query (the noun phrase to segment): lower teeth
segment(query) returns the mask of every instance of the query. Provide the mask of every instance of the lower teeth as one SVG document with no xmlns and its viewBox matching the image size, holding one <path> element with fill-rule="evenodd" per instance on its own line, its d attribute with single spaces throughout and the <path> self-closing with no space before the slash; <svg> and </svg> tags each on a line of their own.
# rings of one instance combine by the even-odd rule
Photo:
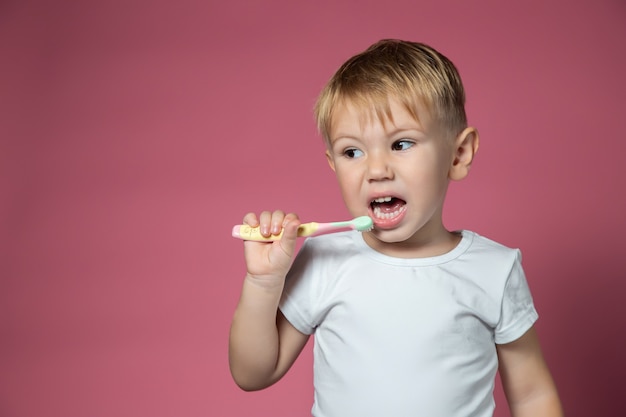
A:
<svg viewBox="0 0 626 417">
<path fill-rule="evenodd" d="M 376 207 L 373 211 L 373 213 L 376 218 L 383 219 L 391 219 L 398 216 L 399 215 L 404 211 L 404 208 L 402 208 L 393 212 L 387 213 L 383 213 L 380 208 Z"/>
</svg>

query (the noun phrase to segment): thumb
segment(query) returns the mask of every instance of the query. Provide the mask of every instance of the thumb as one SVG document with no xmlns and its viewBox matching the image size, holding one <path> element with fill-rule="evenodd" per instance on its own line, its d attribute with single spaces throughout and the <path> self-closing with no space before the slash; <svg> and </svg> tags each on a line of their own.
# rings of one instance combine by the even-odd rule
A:
<svg viewBox="0 0 626 417">
<path fill-rule="evenodd" d="M 291 257 L 294 255 L 296 247 L 297 235 L 298 228 L 301 223 L 298 219 L 294 219 L 287 222 L 283 227 L 283 231 L 281 239 L 277 242 L 280 246 L 284 253 L 285 253 Z"/>
</svg>

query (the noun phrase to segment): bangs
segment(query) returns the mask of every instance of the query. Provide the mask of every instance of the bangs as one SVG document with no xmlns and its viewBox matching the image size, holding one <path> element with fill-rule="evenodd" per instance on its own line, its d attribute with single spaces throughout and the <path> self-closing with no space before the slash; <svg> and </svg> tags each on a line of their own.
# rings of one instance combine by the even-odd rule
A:
<svg viewBox="0 0 626 417">
<path fill-rule="evenodd" d="M 397 100 L 416 122 L 423 126 L 423 122 L 431 116 L 431 105 L 423 100 L 421 94 L 415 94 L 415 90 L 386 85 L 381 86 L 369 85 L 368 88 L 351 85 L 357 88 L 343 88 L 333 91 L 331 98 L 326 95 L 325 99 L 320 101 L 316 111 L 318 118 L 318 129 L 328 144 L 330 140 L 330 130 L 337 109 L 350 104 L 358 110 L 363 124 L 373 120 L 380 121 L 384 126 L 388 123 L 394 123 L 394 119 L 390 104 L 390 100 Z"/>
<path fill-rule="evenodd" d="M 417 122 L 422 125 L 417 109 L 426 107 L 422 103 L 418 103 L 414 96 L 401 96 L 370 92 L 362 92 L 357 94 L 343 96 L 333 108 L 335 109 L 340 106 L 344 106 L 349 103 L 358 109 L 363 123 L 374 120 L 379 121 L 384 127 L 389 123 L 394 124 L 393 112 L 391 110 L 390 100 L 396 99 L 412 117 Z M 329 129 L 334 116 L 334 112 L 330 114 L 329 125 Z"/>
<path fill-rule="evenodd" d="M 357 106 L 365 118 L 376 118 L 382 122 L 393 121 L 389 99 L 398 100 L 420 125 L 427 118 L 443 131 L 446 136 L 455 136 L 467 126 L 467 120 L 465 112 L 465 93 L 458 71 L 452 62 L 432 48 L 424 44 L 394 40 L 382 40 L 361 53 L 354 56 L 343 64 L 323 89 L 315 105 L 315 114 L 318 130 L 328 144 L 331 123 L 337 106 L 348 102 Z"/>
</svg>

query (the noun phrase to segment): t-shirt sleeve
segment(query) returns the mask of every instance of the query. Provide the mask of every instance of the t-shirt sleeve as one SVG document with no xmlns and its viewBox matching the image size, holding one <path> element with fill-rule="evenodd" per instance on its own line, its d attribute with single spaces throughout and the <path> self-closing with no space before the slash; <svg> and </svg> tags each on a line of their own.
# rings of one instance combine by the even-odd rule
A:
<svg viewBox="0 0 626 417">
<path fill-rule="evenodd" d="M 288 321 L 300 332 L 308 335 L 314 333 L 315 325 L 313 318 L 314 314 L 314 305 L 313 300 L 314 288 L 312 288 L 314 280 L 312 277 L 315 273 L 315 266 L 313 253 L 314 249 L 308 240 L 306 240 L 300 250 L 287 276 L 282 296 L 279 305 L 280 310 Z"/>
<path fill-rule="evenodd" d="M 535 322 L 538 318 L 538 314 L 535 308 L 532 297 L 521 262 L 521 252 L 517 250 L 515 259 L 506 282 L 502 299 L 501 312 L 500 319 L 495 330 L 495 343 L 500 344 L 504 344 L 512 342 L 522 336 Z"/>
</svg>

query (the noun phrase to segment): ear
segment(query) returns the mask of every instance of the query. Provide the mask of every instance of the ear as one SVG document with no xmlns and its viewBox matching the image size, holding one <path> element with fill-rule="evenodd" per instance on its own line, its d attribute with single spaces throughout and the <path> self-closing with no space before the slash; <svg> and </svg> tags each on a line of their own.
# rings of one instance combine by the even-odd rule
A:
<svg viewBox="0 0 626 417">
<path fill-rule="evenodd" d="M 452 180 L 460 180 L 466 177 L 468 174 L 475 155 L 478 150 L 479 144 L 479 137 L 477 129 L 472 127 L 468 127 L 459 134 L 455 140 L 453 160 L 449 172 L 449 178 Z"/>
<path fill-rule="evenodd" d="M 332 170 L 335 171 L 335 167 L 334 160 L 329 150 L 326 150 L 325 154 L 329 165 Z"/>
</svg>

